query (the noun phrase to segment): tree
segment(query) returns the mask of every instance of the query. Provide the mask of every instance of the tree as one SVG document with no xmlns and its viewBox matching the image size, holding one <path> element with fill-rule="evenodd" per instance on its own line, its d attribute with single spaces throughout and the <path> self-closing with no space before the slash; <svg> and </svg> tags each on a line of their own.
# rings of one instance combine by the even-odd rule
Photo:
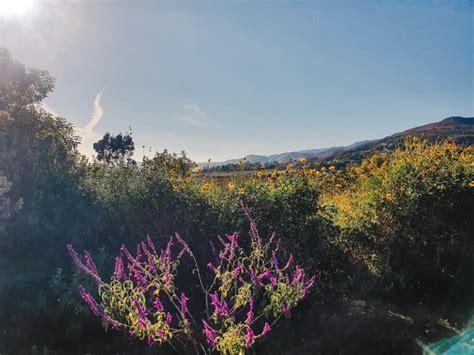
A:
<svg viewBox="0 0 474 355">
<path fill-rule="evenodd" d="M 25 65 L 13 59 L 9 52 L 4 48 L 0 48 L 0 111 L 7 111 L 13 116 L 20 110 L 39 103 L 54 89 L 54 79 L 46 70 L 42 70 L 31 68 L 26 68 Z"/>
<path fill-rule="evenodd" d="M 135 162 L 132 158 L 135 148 L 131 133 L 127 133 L 123 135 L 120 133 L 116 136 L 106 133 L 102 139 L 95 143 L 94 142 L 93 148 L 97 153 L 97 160 L 105 163 L 111 166 L 119 164 L 135 165 Z"/>
</svg>

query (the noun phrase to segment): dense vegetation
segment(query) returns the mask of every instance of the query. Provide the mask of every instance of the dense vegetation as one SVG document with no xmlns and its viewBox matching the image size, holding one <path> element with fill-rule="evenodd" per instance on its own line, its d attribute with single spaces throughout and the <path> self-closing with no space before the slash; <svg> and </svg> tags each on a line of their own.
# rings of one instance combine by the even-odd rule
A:
<svg viewBox="0 0 474 355">
<path fill-rule="evenodd" d="M 89 163 L 77 150 L 79 139 L 70 123 L 43 110 L 40 103 L 54 88 L 54 80 L 47 72 L 27 68 L 12 58 L 6 50 L 0 50 L 0 310 L 0 353 L 41 352 L 106 353 L 146 348 L 140 342 L 130 341 L 119 332 L 103 330 L 95 317 L 89 314 L 77 291 L 80 284 L 93 293 L 92 282 L 72 265 L 65 246 L 70 243 L 78 250 L 91 250 L 100 273 L 113 270 L 114 258 L 122 244 L 132 248 L 148 234 L 157 239 L 179 233 L 189 244 L 198 259 L 211 259 L 209 242 L 216 242 L 216 237 L 232 231 L 246 235 L 249 229 L 248 219 L 242 211 L 241 202 L 251 208 L 263 237 L 275 232 L 281 239 L 283 249 L 292 252 L 309 273 L 318 275 L 317 290 L 274 331 L 282 335 L 267 339 L 262 352 L 280 352 L 298 349 L 297 353 L 378 352 L 399 353 L 416 349 L 415 338 L 425 341 L 437 340 L 465 324 L 473 307 L 473 280 L 474 151 L 472 146 L 461 147 L 449 142 L 431 143 L 415 138 L 408 139 L 391 154 L 380 154 L 343 169 L 333 166 L 315 166 L 304 160 L 278 169 L 216 177 L 199 173 L 185 154 L 159 153 L 137 165 L 132 159 L 133 143 L 129 135 L 107 136 L 97 144 L 98 159 Z"/>
</svg>

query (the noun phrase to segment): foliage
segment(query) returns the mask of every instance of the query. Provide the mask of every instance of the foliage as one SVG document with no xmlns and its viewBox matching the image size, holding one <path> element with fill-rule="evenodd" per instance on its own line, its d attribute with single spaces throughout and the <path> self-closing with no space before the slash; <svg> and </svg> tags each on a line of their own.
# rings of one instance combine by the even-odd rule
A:
<svg viewBox="0 0 474 355">
<path fill-rule="evenodd" d="M 193 260 L 198 283 L 204 295 L 204 300 L 200 306 L 206 316 L 202 321 L 203 327 L 202 331 L 211 350 L 216 350 L 223 354 L 242 354 L 258 340 L 271 331 L 271 326 L 266 322 L 260 334 L 256 335 L 254 330 L 259 318 L 266 316 L 276 317 L 274 324 L 282 314 L 286 314 L 308 295 L 315 282 L 315 277 L 308 279 L 303 269 L 293 265 L 293 259 L 291 255 L 285 266 L 280 267 L 278 257 L 280 245 L 274 233 L 268 242 L 264 242 L 258 233 L 255 222 L 250 216 L 250 210 L 243 206 L 246 215 L 250 221 L 250 242 L 248 254 L 239 243 L 239 233 L 234 233 L 227 236 L 228 241 L 219 238 L 222 245 L 217 257 L 219 265 L 207 264 L 214 274 L 210 286 L 205 287 L 196 258 L 188 245 L 178 234 L 170 238 L 165 249 L 158 252 L 150 236 L 138 245 L 135 257 L 123 244 L 121 248 L 121 255 L 116 258 L 114 273 L 109 282 L 103 281 L 90 254 L 86 251 L 83 262 L 70 244 L 68 250 L 76 265 L 96 282 L 101 300 L 100 304 L 83 287 L 79 286 L 80 295 L 95 315 L 101 317 L 106 327 L 125 330 L 132 336 L 146 341 L 150 345 L 160 345 L 167 342 L 181 347 L 181 352 L 186 350 L 185 341 L 192 340 L 193 332 L 202 323 L 196 321 L 188 308 L 189 299 L 184 292 L 179 291 L 175 281 L 182 258 L 186 255 Z M 178 254 L 173 248 L 176 241 L 180 244 L 181 249 Z"/>
<path fill-rule="evenodd" d="M 397 288 L 437 288 L 449 285 L 451 280 L 459 278 L 472 259 L 469 235 L 473 229 L 472 219 L 465 217 L 474 213 L 472 183 L 474 176 L 472 147 L 462 148 L 448 142 L 436 144 L 414 138 L 405 140 L 403 149 L 398 149 L 392 154 L 372 157 L 331 182 L 341 186 L 335 190 L 327 189 L 322 199 L 326 214 L 341 231 L 336 243 L 352 258 L 366 266 L 373 275 L 384 278 Z"/>
<path fill-rule="evenodd" d="M 131 133 L 113 135 L 106 133 L 101 140 L 93 144 L 93 148 L 97 153 L 97 159 L 99 162 L 103 162 L 109 165 L 122 164 L 135 164 L 132 158 L 135 148 Z"/>
</svg>

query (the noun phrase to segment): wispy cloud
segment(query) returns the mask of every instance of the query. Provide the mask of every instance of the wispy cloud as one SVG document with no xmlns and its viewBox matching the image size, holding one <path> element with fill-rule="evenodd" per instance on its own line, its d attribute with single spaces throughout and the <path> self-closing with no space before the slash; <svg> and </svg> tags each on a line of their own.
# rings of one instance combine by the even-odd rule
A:
<svg viewBox="0 0 474 355">
<path fill-rule="evenodd" d="M 103 115 L 103 108 L 101 105 L 102 92 L 99 92 L 96 96 L 94 101 L 93 108 L 93 112 L 91 116 L 90 120 L 85 127 L 84 130 L 87 133 L 92 133 L 94 128 L 99 122 Z"/>
<path fill-rule="evenodd" d="M 103 115 L 104 111 L 101 102 L 102 96 L 102 92 L 99 92 L 96 96 L 93 103 L 93 109 L 90 118 L 88 122 L 84 128 L 77 127 L 76 129 L 77 133 L 81 136 L 82 140 L 79 150 L 88 157 L 92 157 L 94 155 L 93 144 L 101 138 L 100 134 L 94 131 L 94 129 L 100 121 Z"/>
<path fill-rule="evenodd" d="M 180 108 L 183 113 L 177 117 L 177 119 L 188 124 L 193 126 L 198 127 L 204 126 L 208 118 L 207 114 L 197 105 L 184 105 Z"/>
</svg>

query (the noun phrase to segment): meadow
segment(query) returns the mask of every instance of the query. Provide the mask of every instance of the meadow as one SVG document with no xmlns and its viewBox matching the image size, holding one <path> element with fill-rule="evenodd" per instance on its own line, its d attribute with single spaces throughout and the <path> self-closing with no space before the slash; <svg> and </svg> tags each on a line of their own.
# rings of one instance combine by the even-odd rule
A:
<svg viewBox="0 0 474 355">
<path fill-rule="evenodd" d="M 409 137 L 390 154 L 376 154 L 344 167 L 312 163 L 302 159 L 277 169 L 215 174 L 202 172 L 185 154 L 162 152 L 136 163 L 132 151 L 115 151 L 108 158 L 89 161 L 77 151 L 79 140 L 68 120 L 48 114 L 39 104 L 54 88 L 54 79 L 45 71 L 28 69 L 3 50 L 0 54 L 0 183 L 0 253 L 0 324 L 1 330 L 0 353 L 62 354 L 67 353 L 212 353 L 419 353 L 422 346 L 455 334 L 466 326 L 473 308 L 474 153 L 473 146 L 460 146 L 448 141 L 431 142 L 419 137 Z M 155 297 L 162 292 L 178 305 L 177 314 L 168 316 L 166 304 L 156 303 Z M 206 319 L 202 298 L 209 299 Z M 145 293 L 153 285 L 153 297 Z M 178 341 L 177 349 L 169 339 Z"/>
</svg>

